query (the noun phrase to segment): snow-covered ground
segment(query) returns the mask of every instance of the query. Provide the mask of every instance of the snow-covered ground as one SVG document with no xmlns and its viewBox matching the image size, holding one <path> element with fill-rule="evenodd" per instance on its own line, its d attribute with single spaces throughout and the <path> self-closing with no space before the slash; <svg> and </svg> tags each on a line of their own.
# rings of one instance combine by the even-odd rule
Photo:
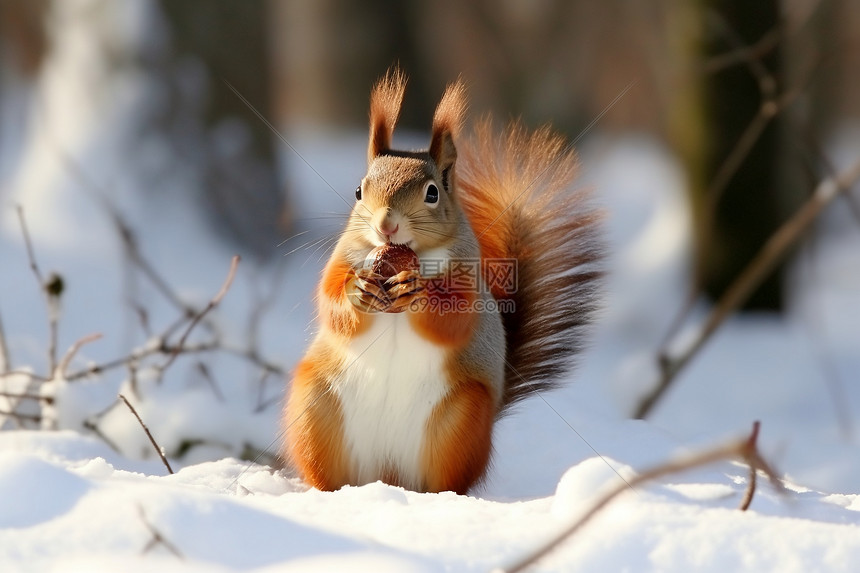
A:
<svg viewBox="0 0 860 573">
<path fill-rule="evenodd" d="M 571 522 L 605 489 L 661 461 L 748 433 L 754 420 L 762 420 L 761 450 L 788 480 L 784 497 L 762 482 L 748 512 L 735 510 L 746 486 L 747 468 L 726 462 L 628 490 L 569 541 L 533 568 L 545 571 L 855 571 L 860 558 L 860 387 L 855 382 L 860 363 L 860 230 L 838 204 L 823 218 L 820 232 L 794 265 L 790 311 L 784 317 L 744 316 L 731 319 L 682 375 L 648 422 L 627 419 L 637 400 L 655 377 L 655 350 L 684 297 L 690 235 L 683 198 L 683 178 L 671 154 L 645 135 L 591 136 L 583 142 L 583 184 L 593 187 L 609 214 L 607 230 L 613 252 L 606 301 L 590 349 L 566 388 L 528 400 L 496 426 L 494 464 L 486 483 L 471 495 L 418 494 L 378 483 L 331 493 L 309 490 L 298 479 L 265 466 L 279 439 L 277 417 L 285 382 L 225 350 L 178 358 L 158 381 L 164 355 L 142 361 L 133 380 L 125 367 L 40 388 L 56 400 L 41 412 L 46 430 L 19 429 L 7 418 L 0 439 L 0 571 L 234 571 L 485 571 L 507 564 Z M 191 175 L 175 168 L 154 193 L 138 165 L 170 165 L 171 157 L 153 141 L 140 144 L 127 125 L 148 94 L 145 82 L 130 71 L 106 82 L 100 75 L 104 65 L 85 23 L 57 27 L 60 45 L 35 86 L 5 80 L 0 117 L 19 120 L 0 124 L 0 197 L 0 314 L 14 368 L 47 374 L 48 329 L 45 305 L 28 265 L 15 205 L 22 205 L 42 273 L 57 272 L 64 278 L 58 346 L 60 354 L 86 334 L 104 335 L 79 350 L 67 374 L 145 347 L 181 314 L 128 260 L 110 217 L 94 193 L 104 194 L 136 234 L 142 253 L 186 303 L 202 308 L 219 289 L 234 253 L 212 230 L 185 187 Z M 284 148 L 283 169 L 303 234 L 271 248 L 284 256 L 265 266 L 246 256 L 225 299 L 188 340 L 200 344 L 217 335 L 222 348 L 255 348 L 263 358 L 289 371 L 310 337 L 312 291 L 326 252 L 318 238 L 337 232 L 354 184 L 364 173 L 365 135 L 314 128 L 286 129 L 286 137 L 302 157 Z M 119 391 L 132 400 L 178 472 L 169 476 L 133 416 L 115 400 Z M 834 141 L 834 162 L 848 162 L 860 153 L 860 132 L 848 130 Z M 271 292 L 273 299 L 256 327 L 249 317 Z M 0 391 L 20 391 L 22 376 L 0 382 Z M 88 418 L 111 444 L 80 427 Z M 147 335 L 135 306 L 146 309 Z M 0 396 L 0 413 L 14 405 Z M 133 16 L 119 22 L 134 30 Z"/>
</svg>

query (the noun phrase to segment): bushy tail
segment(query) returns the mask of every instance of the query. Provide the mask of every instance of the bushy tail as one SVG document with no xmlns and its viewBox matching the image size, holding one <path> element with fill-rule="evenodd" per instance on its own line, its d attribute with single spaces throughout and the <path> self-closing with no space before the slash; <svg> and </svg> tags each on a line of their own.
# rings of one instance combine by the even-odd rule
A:
<svg viewBox="0 0 860 573">
<path fill-rule="evenodd" d="M 532 393 L 553 387 L 573 365 L 574 359 L 584 345 L 584 329 L 597 306 L 597 290 L 601 277 L 602 244 L 598 230 L 600 215 L 588 205 L 588 192 L 571 188 L 578 169 L 578 157 L 563 139 L 547 127 L 531 132 L 516 122 L 502 134 L 494 133 L 491 121 L 487 120 L 477 126 L 472 140 L 458 144 L 457 178 L 461 202 L 480 244 L 483 259 L 517 259 L 516 289 L 507 292 L 498 281 L 486 276 L 496 299 L 513 301 L 515 312 L 502 314 L 507 340 L 504 406 L 508 406 Z"/>
</svg>

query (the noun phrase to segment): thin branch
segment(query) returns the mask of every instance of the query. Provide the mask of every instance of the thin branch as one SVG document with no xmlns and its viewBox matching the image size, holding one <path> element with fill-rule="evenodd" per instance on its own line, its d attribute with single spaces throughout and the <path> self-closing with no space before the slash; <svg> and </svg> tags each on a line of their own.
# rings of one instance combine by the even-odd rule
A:
<svg viewBox="0 0 860 573">
<path fill-rule="evenodd" d="M 36 260 L 24 213 L 23 207 L 21 205 L 17 205 L 17 212 L 21 228 L 30 267 L 35 276 L 40 288 L 44 288 L 45 282 L 43 276 Z"/>
<path fill-rule="evenodd" d="M 739 506 L 740 511 L 746 511 L 749 507 L 756 491 L 757 483 L 757 469 L 750 465 L 747 488 Z"/>
<path fill-rule="evenodd" d="M 748 46 L 744 45 L 738 46 L 726 53 L 715 56 L 706 61 L 702 67 L 702 72 L 706 74 L 713 74 L 742 63 L 748 64 L 752 61 L 759 61 L 777 48 L 782 37 L 782 32 L 779 27 L 775 27 L 762 36 L 758 41 L 753 44 Z"/>
<path fill-rule="evenodd" d="M 0 397 L 24 400 L 26 399 L 40 401 L 44 401 L 47 403 L 51 403 L 53 400 L 53 398 L 39 395 L 35 394 L 10 392 L 4 391 L 0 391 Z"/>
<path fill-rule="evenodd" d="M 852 166 L 837 176 L 828 178 L 819 183 L 813 194 L 799 210 L 773 234 L 741 273 L 726 290 L 697 332 L 695 338 L 679 356 L 667 360 L 655 389 L 642 400 L 635 414 L 638 419 L 646 417 L 683 369 L 727 318 L 742 305 L 811 226 L 823 209 L 848 190 L 860 177 L 860 157 Z"/>
<path fill-rule="evenodd" d="M 115 452 L 121 454 L 121 450 L 118 445 L 105 435 L 98 426 L 96 421 L 92 419 L 88 419 L 83 422 L 83 427 L 93 433 L 110 447 Z"/>
<path fill-rule="evenodd" d="M 143 256 L 133 232 L 113 206 L 104 200 L 104 207 L 108 212 L 115 225 L 124 245 L 127 254 L 134 264 L 149 280 L 158 292 L 167 300 L 188 317 L 190 317 L 195 313 L 194 309 L 184 303 L 178 295 L 173 291 L 164 278 L 156 271 L 154 266 Z"/>
<path fill-rule="evenodd" d="M 159 292 L 170 302 L 180 310 L 190 316 L 194 313 L 193 309 L 184 304 L 144 256 L 139 248 L 133 232 L 124 220 L 116 208 L 108 199 L 108 194 L 95 183 L 73 157 L 64 150 L 58 142 L 51 141 L 60 160 L 67 172 L 88 193 L 104 208 L 114 223 L 128 255 L 134 263 L 152 283 Z"/>
<path fill-rule="evenodd" d="M 783 37 L 782 23 L 773 28 L 751 47 L 745 45 L 738 35 L 720 15 L 713 15 L 727 39 L 734 46 L 733 57 L 746 64 L 751 74 L 756 78 L 761 98 L 761 104 L 757 112 L 720 165 L 705 192 L 698 233 L 702 236 L 709 236 L 717 206 L 730 182 L 747 159 L 764 132 L 776 117 L 792 105 L 802 95 L 820 60 L 820 55 L 814 52 L 792 86 L 777 94 L 777 81 L 759 59 L 769 52 L 763 48 Z M 688 318 L 701 287 L 693 283 L 683 305 L 663 337 L 657 353 L 658 361 L 662 369 L 667 362 L 668 345 Z M 702 252 L 699 258 L 706 258 L 708 253 Z M 709 245 L 705 244 L 702 249 L 708 249 Z"/>
<path fill-rule="evenodd" d="M 45 280 L 38 265 L 27 225 L 23 207 L 19 204 L 17 208 L 17 212 L 28 258 L 31 269 L 39 285 L 40 290 L 45 297 L 48 312 L 49 330 L 49 347 L 48 351 L 49 371 L 53 373 L 56 369 L 57 361 L 58 316 L 59 312 L 58 305 L 58 298 L 62 288 L 62 281 L 58 275 L 51 275 L 50 283 Z M 49 290 L 49 284 L 56 288 Z"/>
<path fill-rule="evenodd" d="M 714 177 L 713 181 L 707 190 L 707 196 L 708 203 L 707 212 L 712 213 L 728 184 L 743 164 L 767 127 L 780 110 L 777 104 L 771 100 L 767 100 L 762 103 L 757 114 L 747 127 L 729 154 L 723 161 Z"/>
<path fill-rule="evenodd" d="M 183 354 L 195 354 L 211 352 L 224 352 L 246 360 L 250 363 L 267 372 L 281 376 L 287 374 L 281 366 L 268 361 L 262 358 L 252 349 L 246 349 L 229 346 L 214 340 L 194 345 L 186 345 L 182 347 L 168 345 L 163 343 L 155 346 L 149 346 L 136 350 L 125 356 L 108 361 L 101 364 L 94 365 L 82 370 L 73 372 L 65 378 L 70 382 L 125 366 L 130 362 L 137 362 L 159 354 L 172 354 L 176 352 Z M 36 375 L 31 375 L 35 380 L 48 380 Z M 18 370 L 15 374 L 30 374 Z"/>
<path fill-rule="evenodd" d="M 8 417 L 24 421 L 41 422 L 42 420 L 42 415 L 37 415 L 23 414 L 15 412 L 6 412 L 0 411 L 0 417 Z"/>
<path fill-rule="evenodd" d="M 194 317 L 181 337 L 174 350 L 165 364 L 163 365 L 162 370 L 167 369 L 181 352 L 186 340 L 195 326 L 203 319 L 206 314 L 218 305 L 229 289 L 234 279 L 240 258 L 238 255 L 234 255 L 232 259 L 228 274 L 221 288 L 204 309 Z"/>
<path fill-rule="evenodd" d="M 217 383 L 205 363 L 201 361 L 197 361 L 197 369 L 212 390 L 219 402 L 224 403 L 226 400 Z"/>
<path fill-rule="evenodd" d="M 255 413 L 259 413 L 265 410 L 269 405 L 269 401 L 265 400 L 264 398 L 267 381 L 271 373 L 264 370 L 260 378 L 258 383 L 257 404 L 254 411 Z"/>
<path fill-rule="evenodd" d="M 125 364 L 129 373 L 128 381 L 129 387 L 135 398 L 140 399 L 140 395 L 138 381 L 138 369 L 139 365 L 137 360 L 130 360 Z"/>
<path fill-rule="evenodd" d="M 174 544 L 167 540 L 163 534 L 159 531 L 149 522 L 141 505 L 138 506 L 139 517 L 151 534 L 153 536 L 141 552 L 145 554 L 158 545 L 162 545 L 175 556 L 180 560 L 184 560 L 184 556 Z"/>
<path fill-rule="evenodd" d="M 83 337 L 78 340 L 70 347 L 61 360 L 57 369 L 57 374 L 62 377 L 66 374 L 67 369 L 72 360 L 79 350 L 84 345 L 102 338 L 102 334 L 98 333 L 94 333 Z"/>
<path fill-rule="evenodd" d="M 11 363 L 10 356 L 6 340 L 5 333 L 3 326 L 2 315 L 0 315 L 0 374 L 5 374 L 11 367 Z"/>
<path fill-rule="evenodd" d="M 137 316 L 141 327 L 144 333 L 147 338 L 152 338 L 153 335 L 149 320 L 149 315 L 147 310 L 141 305 L 133 301 L 128 302 Z"/>
<path fill-rule="evenodd" d="M 551 552 L 560 544 L 574 534 L 618 496 L 629 489 L 664 476 L 678 473 L 724 460 L 742 459 L 754 471 L 763 471 L 779 493 L 784 493 L 784 487 L 771 466 L 764 461 L 757 448 L 757 440 L 760 424 L 755 421 L 751 436 L 663 464 L 637 475 L 627 483 L 620 484 L 602 496 L 578 519 L 536 550 L 523 557 L 507 567 L 494 569 L 494 573 L 519 573 Z M 753 492 L 749 486 L 742 501 L 747 504 L 752 498 Z"/>
<path fill-rule="evenodd" d="M 157 443 L 148 428 L 144 423 L 134 407 L 131 404 L 122 394 L 117 395 L 126 405 L 136 418 L 156 451 L 170 474 L 174 473 L 162 449 Z"/>
<path fill-rule="evenodd" d="M 50 380 L 50 378 L 45 376 L 39 375 L 27 370 L 11 370 L 4 373 L 0 374 L 0 379 L 4 379 L 9 377 L 20 376 L 24 376 L 29 377 L 31 381 L 42 382 L 46 382 Z"/>
<path fill-rule="evenodd" d="M 700 223 L 704 229 L 701 233 L 708 234 L 717 205 L 732 179 L 744 163 L 766 129 L 777 116 L 792 105 L 804 92 L 807 83 L 817 65 L 818 58 L 816 55 L 809 63 L 794 86 L 786 90 L 781 94 L 776 94 L 774 89 L 775 81 L 771 75 L 760 77 L 762 102 L 756 115 L 748 125 L 728 155 L 721 164 L 706 192 L 706 205 L 703 211 L 705 216 Z"/>
<path fill-rule="evenodd" d="M 772 98 L 777 86 L 776 80 L 760 57 L 748 57 L 740 60 L 747 68 L 751 75 L 755 78 L 762 93 L 762 100 L 768 100 Z M 741 35 L 727 20 L 722 14 L 712 11 L 709 14 L 712 25 L 716 27 L 723 38 L 727 42 L 737 51 L 742 51 L 750 49 Z M 782 21 L 781 21 L 764 35 L 775 33 L 781 35 Z"/>
<path fill-rule="evenodd" d="M 276 301 L 278 296 L 282 291 L 281 287 L 286 273 L 287 265 L 281 261 L 277 263 L 272 281 L 266 294 L 261 294 L 259 289 L 254 289 L 253 298 L 254 303 L 248 318 L 247 325 L 247 334 L 248 344 L 250 348 L 257 348 L 260 335 L 262 321 Z M 262 284 L 264 281 L 252 280 L 252 286 L 255 287 Z"/>
</svg>

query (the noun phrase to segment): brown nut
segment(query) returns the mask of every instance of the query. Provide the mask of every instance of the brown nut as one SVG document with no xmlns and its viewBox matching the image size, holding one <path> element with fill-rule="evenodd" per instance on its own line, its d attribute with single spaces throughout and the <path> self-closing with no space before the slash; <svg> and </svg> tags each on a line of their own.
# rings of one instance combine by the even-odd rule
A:
<svg viewBox="0 0 860 573">
<path fill-rule="evenodd" d="M 392 244 L 386 244 L 372 250 L 366 259 L 372 262 L 372 271 L 386 279 L 390 278 L 404 271 L 418 271 L 420 268 L 420 261 L 416 253 L 406 245 Z"/>
</svg>

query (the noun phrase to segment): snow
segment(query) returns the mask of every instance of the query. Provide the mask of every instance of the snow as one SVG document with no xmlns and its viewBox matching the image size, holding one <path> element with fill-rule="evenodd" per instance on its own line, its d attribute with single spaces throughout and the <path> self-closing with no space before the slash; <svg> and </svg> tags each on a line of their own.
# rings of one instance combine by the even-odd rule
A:
<svg viewBox="0 0 860 573">
<path fill-rule="evenodd" d="M 123 367 L 75 379 L 69 375 L 130 353 L 158 348 L 162 332 L 182 314 L 130 263 L 114 226 L 94 190 L 107 197 L 134 232 L 142 252 L 186 304 L 201 308 L 219 290 L 234 252 L 211 228 L 185 188 L 196 175 L 178 164 L 151 138 L 134 144 L 133 115 L 152 89 L 130 69 L 107 81 L 103 54 L 87 43 L 98 24 L 77 15 L 86 2 L 67 2 L 56 16 L 59 51 L 32 87 L 17 78 L 2 85 L 16 97 L 0 98 L 0 117 L 17 119 L 0 125 L 0 141 L 8 152 L 0 168 L 0 314 L 14 369 L 45 375 L 48 332 L 45 304 L 30 271 L 15 206 L 22 205 L 42 273 L 59 272 L 67 283 L 59 326 L 59 353 L 92 332 L 104 337 L 81 347 L 65 375 L 39 387 L 20 374 L 2 379 L 0 391 L 51 395 L 54 403 L 27 412 L 46 415 L 42 429 L 0 417 L 0 557 L 3 571 L 488 571 L 515 561 L 582 515 L 602 493 L 665 460 L 749 433 L 753 420 L 762 420 L 761 450 L 787 480 L 788 492 L 781 496 L 762 478 L 749 512 L 736 510 L 748 482 L 748 468 L 726 461 L 628 489 L 570 539 L 531 568 L 535 571 L 854 571 L 860 560 L 860 428 L 860 387 L 851 383 L 860 367 L 860 230 L 838 205 L 825 214 L 820 231 L 793 264 L 790 310 L 783 317 L 748 315 L 731 318 L 689 366 L 647 422 L 626 417 L 657 375 L 654 353 L 685 294 L 690 238 L 680 169 L 668 150 L 646 135 L 592 135 L 584 140 L 582 185 L 595 188 L 597 200 L 607 209 L 612 271 L 592 346 L 566 388 L 533 397 L 496 424 L 494 463 L 485 483 L 468 496 L 416 493 L 378 483 L 326 493 L 307 488 L 297 477 L 269 467 L 279 439 L 278 417 L 284 382 L 233 352 L 218 351 L 180 357 L 163 372 L 164 355 L 142 359 L 134 377 Z M 248 348 L 288 372 L 312 334 L 312 293 L 326 253 L 325 239 L 338 233 L 351 191 L 364 171 L 365 135 L 359 132 L 293 126 L 284 135 L 302 156 L 283 148 L 282 167 L 303 234 L 272 248 L 285 255 L 267 266 L 246 256 L 225 299 L 189 337 L 189 345 L 213 340 L 240 353 Z M 124 46 L 150 5 L 142 0 L 106 19 L 120 25 L 106 40 Z M 176 473 L 169 476 L 134 417 L 115 397 L 120 392 L 129 399 L 168 455 Z M 860 129 L 847 127 L 834 139 L 833 156 L 840 166 L 860 153 Z M 153 194 L 141 163 L 169 166 Z M 130 303 L 147 309 L 148 332 Z M 268 300 L 258 323 L 251 319 L 261 300 Z M 8 412 L 15 401 L 0 396 L 0 412 Z M 103 439 L 83 426 L 94 420 Z M 38 93 L 38 106 L 20 94 Z M 697 308 L 691 324 L 707 309 Z"/>
<path fill-rule="evenodd" d="M 168 477 L 153 466 L 137 471 L 113 466 L 108 459 L 127 465 L 100 441 L 67 431 L 53 433 L 20 431 L 0 433 L 0 488 L 11 493 L 0 510 L 0 561 L 22 571 L 127 569 L 145 565 L 170 571 L 219 570 L 260 570 L 286 563 L 286 570 L 437 571 L 485 571 L 511 560 L 572 520 L 616 477 L 606 462 L 629 479 L 636 471 L 613 460 L 586 458 L 566 472 L 553 496 L 504 502 L 449 493 L 419 494 L 378 483 L 327 493 L 307 489 L 296 479 L 233 458 L 191 465 Z M 744 488 L 742 466 L 729 464 L 693 483 L 654 484 L 623 495 L 570 542 L 540 563 L 536 570 L 709 570 L 850 571 L 860 556 L 857 522 L 860 495 L 827 495 L 799 489 L 787 500 L 762 487 L 752 512 L 742 513 L 734 509 Z M 153 528 L 182 555 L 181 559 L 160 543 L 148 550 Z"/>
</svg>

